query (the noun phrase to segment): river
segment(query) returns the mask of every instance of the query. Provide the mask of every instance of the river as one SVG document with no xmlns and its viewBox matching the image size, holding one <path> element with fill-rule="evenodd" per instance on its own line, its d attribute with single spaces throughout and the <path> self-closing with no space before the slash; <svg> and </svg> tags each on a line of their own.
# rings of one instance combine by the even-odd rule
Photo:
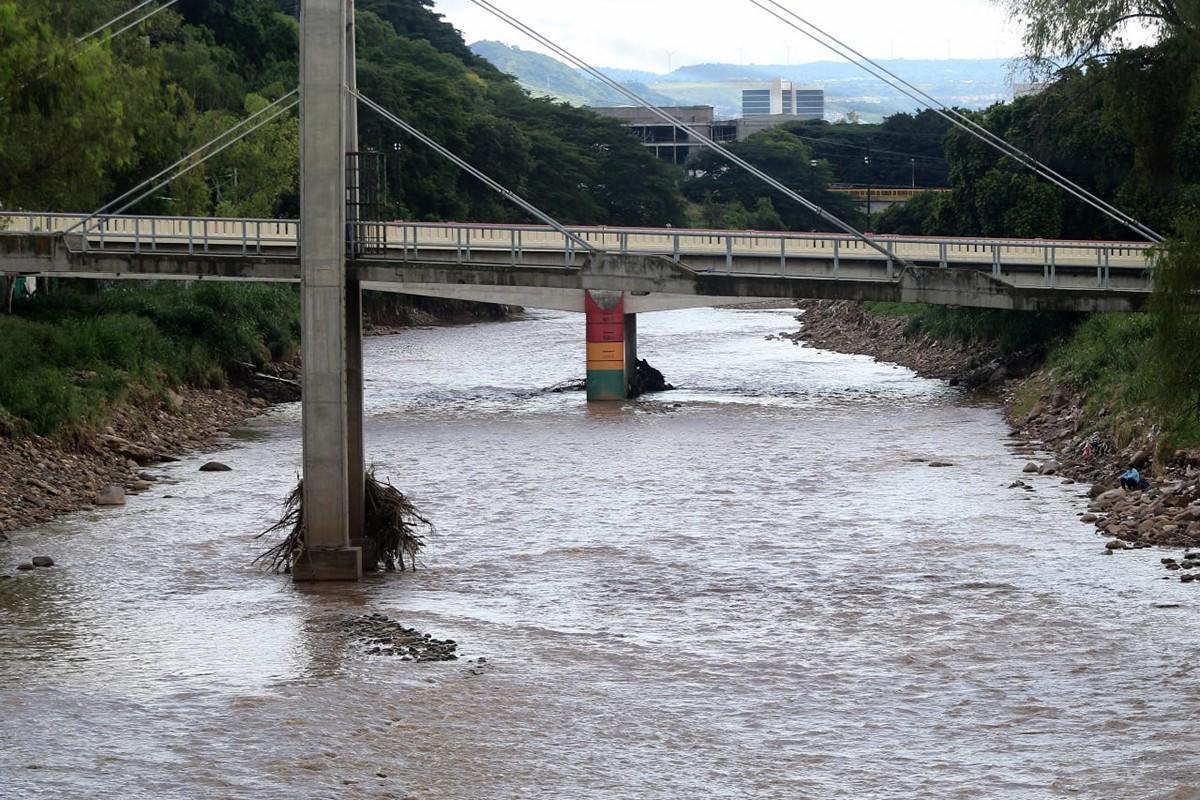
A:
<svg viewBox="0 0 1200 800">
<path fill-rule="evenodd" d="M 355 586 L 298 587 L 249 566 L 264 544 L 251 536 L 269 523 L 299 471 L 299 408 L 286 406 L 238 431 L 218 455 L 234 472 L 198 474 L 199 456 L 157 470 L 166 480 L 122 510 L 84 512 L 14 535 L 5 559 L 50 553 L 59 566 L 0 582 L 0 796 L 18 798 L 701 798 L 1200 798 L 1197 662 L 1192 641 L 1200 616 L 1194 586 L 1163 581 L 1156 550 L 1101 557 L 1102 540 L 1078 520 L 1080 487 L 1034 476 L 1035 493 L 1009 489 L 1024 464 L 997 409 L 897 367 L 766 339 L 797 326 L 787 310 L 696 310 L 643 316 L 639 348 L 681 390 L 621 407 L 588 408 L 581 395 L 538 391 L 583 373 L 582 317 L 556 314 L 371 339 L 367 345 L 368 457 L 434 519 L 439 528 L 417 573 L 372 577 Z M 459 644 L 461 661 L 418 665 L 373 655 L 339 631 L 339 619 L 376 612 Z M 954 466 L 935 470 L 913 459 L 941 459 Z"/>
</svg>

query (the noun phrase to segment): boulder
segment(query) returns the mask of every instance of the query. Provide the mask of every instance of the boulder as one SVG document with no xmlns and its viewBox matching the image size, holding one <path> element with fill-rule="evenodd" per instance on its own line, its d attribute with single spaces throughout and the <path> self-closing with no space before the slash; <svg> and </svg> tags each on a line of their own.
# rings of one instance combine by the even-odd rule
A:
<svg viewBox="0 0 1200 800">
<path fill-rule="evenodd" d="M 17 566 L 17 570 L 22 571 L 31 571 L 35 569 L 34 565 L 31 563 L 22 563 Z"/>
<path fill-rule="evenodd" d="M 124 506 L 126 502 L 125 490 L 122 486 L 114 485 L 108 485 L 98 492 L 93 501 L 96 506 Z"/>
<path fill-rule="evenodd" d="M 1035 474 L 1039 473 L 1040 469 L 1039 465 L 1034 462 L 1028 462 L 1023 469 L 1023 472 L 1027 474 Z"/>
<path fill-rule="evenodd" d="M 928 466 L 932 468 L 946 468 L 955 466 L 952 463 L 935 461 L 929 463 Z"/>
<path fill-rule="evenodd" d="M 32 559 L 32 564 L 36 567 L 46 568 L 54 566 L 55 563 L 51 557 L 45 556 L 37 556 Z"/>
<path fill-rule="evenodd" d="M 199 470 L 201 472 L 225 472 L 232 471 L 232 468 L 220 462 L 212 461 L 214 462 L 209 462 L 201 466 Z"/>
<path fill-rule="evenodd" d="M 1040 475 L 1045 475 L 1052 476 L 1057 474 L 1062 468 L 1061 464 L 1057 461 L 1051 460 L 1041 465 L 1038 471 Z"/>
<path fill-rule="evenodd" d="M 1080 518 L 1080 522 L 1086 524 L 1095 524 L 1099 519 L 1098 515 L 1093 514 L 1089 513 L 1081 516 Z"/>
<path fill-rule="evenodd" d="M 1153 453 L 1149 450 L 1143 449 L 1134 454 L 1130 461 L 1130 465 L 1135 469 L 1142 470 L 1150 460 Z"/>
</svg>

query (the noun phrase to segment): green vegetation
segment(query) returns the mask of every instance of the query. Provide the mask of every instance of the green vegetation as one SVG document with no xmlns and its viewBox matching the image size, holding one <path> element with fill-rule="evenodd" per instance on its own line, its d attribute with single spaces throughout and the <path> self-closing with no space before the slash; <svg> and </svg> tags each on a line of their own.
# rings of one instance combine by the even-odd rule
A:
<svg viewBox="0 0 1200 800">
<path fill-rule="evenodd" d="M 299 336 L 298 304 L 294 290 L 280 286 L 203 283 L 192 286 L 173 284 L 113 287 L 102 291 L 73 289 L 20 303 L 15 316 L 0 316 L 0 419 L 9 418 L 8 427 L 37 434 L 70 438 L 103 423 L 114 408 L 125 403 L 158 403 L 165 389 L 179 385 L 222 386 L 232 365 L 247 362 L 258 365 L 292 356 Z"/>
<path fill-rule="evenodd" d="M 1043 93 L 976 114 L 980 123 L 1171 238 L 1156 260 L 1156 293 L 1146 314 L 1098 314 L 1084 320 L 973 310 L 876 308 L 876 313 L 910 315 L 909 330 L 941 337 L 993 342 L 1002 351 L 1034 346 L 1049 351 L 1046 374 L 1030 383 L 1023 402 L 1031 408 L 1037 393 L 1063 383 L 1084 394 L 1091 424 L 1125 442 L 1136 432 L 1160 431 L 1160 449 L 1200 444 L 1200 320 L 1194 299 L 1200 290 L 1200 18 L 1200 3 L 1126 0 L 1089 0 L 1066 4 L 1044 0 L 1008 0 L 1014 15 L 1027 24 L 1026 42 L 1034 73 L 1053 79 Z M 892 208 L 876 220 L 877 230 L 895 233 L 1129 240 L 1133 234 L 967 135 L 953 130 L 944 138 L 953 193 L 920 197 L 908 206 Z M 1151 47 L 1121 49 L 1122 21 L 1133 14 L 1152 23 L 1159 39 Z M 1050 59 L 1064 52 L 1070 56 L 1063 67 Z"/>
</svg>

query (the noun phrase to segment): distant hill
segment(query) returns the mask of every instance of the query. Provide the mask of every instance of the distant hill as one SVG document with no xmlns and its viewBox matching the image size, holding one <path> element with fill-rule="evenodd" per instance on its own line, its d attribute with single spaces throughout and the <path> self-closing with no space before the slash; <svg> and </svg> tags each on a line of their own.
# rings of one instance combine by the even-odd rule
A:
<svg viewBox="0 0 1200 800">
<path fill-rule="evenodd" d="M 854 111 L 866 121 L 875 121 L 890 114 L 914 110 L 917 103 L 862 71 L 858 66 L 845 62 L 825 61 L 794 65 L 741 65 L 718 63 L 684 66 L 668 74 L 605 67 L 606 74 L 631 87 L 656 104 L 685 105 L 714 105 L 720 118 L 741 116 L 739 82 L 768 80 L 779 77 L 799 83 L 819 85 L 826 90 L 828 116 L 836 118 Z M 979 109 L 1011 98 L 1011 62 L 1003 59 L 957 60 L 886 60 L 877 62 L 948 105 Z M 472 45 L 472 50 L 516 78 L 530 91 L 582 105 L 630 105 L 625 98 L 554 58 L 495 42 L 484 41 Z"/>
<path fill-rule="evenodd" d="M 471 45 L 471 51 L 489 61 L 502 71 L 516 77 L 521 85 L 535 95 L 552 97 L 575 105 L 588 106 L 610 106 L 631 105 L 630 101 L 619 93 L 561 62 L 551 57 L 494 41 L 483 40 Z M 656 105 L 677 105 L 677 99 L 656 91 L 643 83 L 621 80 L 633 91 Z"/>
</svg>

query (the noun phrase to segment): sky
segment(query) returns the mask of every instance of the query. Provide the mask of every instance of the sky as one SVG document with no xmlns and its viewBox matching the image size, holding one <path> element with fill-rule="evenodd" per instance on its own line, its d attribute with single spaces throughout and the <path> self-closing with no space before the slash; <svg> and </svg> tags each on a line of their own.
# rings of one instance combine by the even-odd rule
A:
<svg viewBox="0 0 1200 800">
<path fill-rule="evenodd" d="M 837 58 L 827 51 L 745 0 L 493 0 L 493 4 L 596 66 L 646 70 L 659 73 L 685 65 L 712 62 L 771 64 L 800 63 Z M 1013 58 L 1021 53 L 1021 31 L 994 0 L 849 0 L 817 3 L 800 0 L 780 0 L 785 5 L 872 58 L 940 59 L 951 58 Z M 541 50 L 528 38 L 468 0 L 437 0 L 436 10 L 464 34 L 468 44 L 483 39 L 497 40 L 529 50 Z"/>
</svg>

